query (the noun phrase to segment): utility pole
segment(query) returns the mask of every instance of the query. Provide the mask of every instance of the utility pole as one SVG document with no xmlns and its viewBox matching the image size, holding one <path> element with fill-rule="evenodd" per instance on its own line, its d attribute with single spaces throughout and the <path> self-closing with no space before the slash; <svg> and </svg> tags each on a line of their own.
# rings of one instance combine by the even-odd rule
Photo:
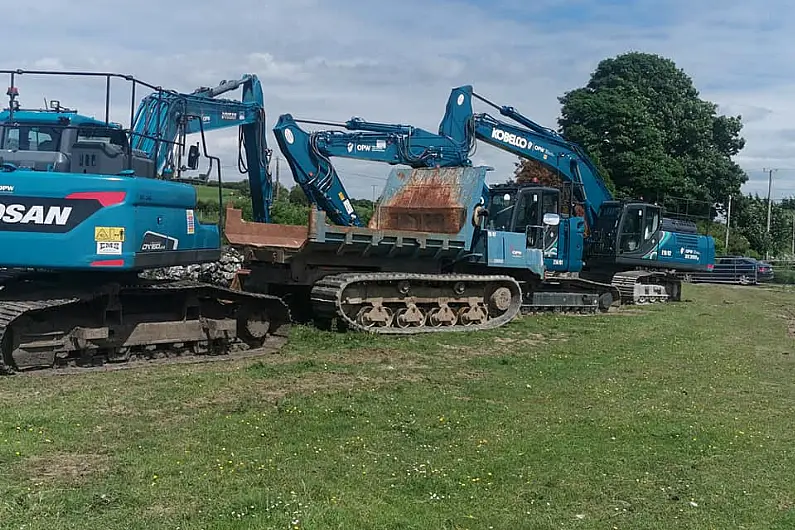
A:
<svg viewBox="0 0 795 530">
<path fill-rule="evenodd" d="M 792 251 L 790 252 L 794 257 L 795 255 L 795 214 L 793 214 L 792 217 Z"/>
<path fill-rule="evenodd" d="M 727 217 L 726 222 L 725 241 L 724 252 L 728 255 L 729 241 L 730 225 L 731 215 L 731 211 L 732 197 L 730 194 L 728 198 Z"/>
<path fill-rule="evenodd" d="M 774 171 L 778 169 L 768 168 L 764 170 L 767 170 L 769 175 L 768 192 L 767 205 L 768 209 L 767 214 L 767 233 L 770 233 L 771 222 L 772 204 L 772 176 Z M 765 259 L 769 259 L 769 247 L 765 253 Z"/>
<path fill-rule="evenodd" d="M 768 204 L 767 219 L 767 232 L 770 232 L 771 223 L 772 201 L 772 180 L 773 172 L 778 169 L 766 168 L 762 171 L 767 171 L 769 176 L 768 195 L 767 200 Z"/>
<path fill-rule="evenodd" d="M 792 240 L 791 245 L 792 245 L 791 249 L 791 253 L 794 257 L 795 255 L 795 214 L 793 215 L 792 216 Z"/>
</svg>

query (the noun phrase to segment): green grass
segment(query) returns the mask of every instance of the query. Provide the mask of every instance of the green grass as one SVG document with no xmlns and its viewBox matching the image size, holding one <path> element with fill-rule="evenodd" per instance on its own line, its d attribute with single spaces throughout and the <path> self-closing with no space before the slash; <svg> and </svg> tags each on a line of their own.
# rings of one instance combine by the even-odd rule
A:
<svg viewBox="0 0 795 530">
<path fill-rule="evenodd" d="M 197 192 L 197 198 L 199 201 L 218 202 L 218 188 L 213 186 L 199 185 L 195 185 Z M 227 200 L 238 198 L 237 197 L 241 194 L 235 190 L 223 188 L 222 192 L 225 204 Z"/>
<path fill-rule="evenodd" d="M 528 316 L 500 330 L 476 334 L 391 339 L 296 328 L 287 350 L 263 359 L 64 376 L 18 376 L 0 379 L 0 393 L 6 405 L 0 413 L 0 528 L 127 528 L 485 529 L 534 528 L 577 529 L 791 529 L 795 523 L 795 428 L 795 357 L 787 326 L 795 316 L 795 292 L 787 290 L 686 285 L 689 302 L 597 317 Z"/>
</svg>

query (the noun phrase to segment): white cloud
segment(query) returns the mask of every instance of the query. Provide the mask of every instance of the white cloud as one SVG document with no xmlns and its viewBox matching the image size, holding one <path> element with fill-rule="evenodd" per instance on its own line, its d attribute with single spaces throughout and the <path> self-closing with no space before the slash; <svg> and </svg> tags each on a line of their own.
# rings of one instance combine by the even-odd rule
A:
<svg viewBox="0 0 795 530">
<path fill-rule="evenodd" d="M 762 167 L 777 167 L 774 197 L 795 193 L 795 155 L 792 131 L 795 118 L 795 75 L 786 67 L 795 57 L 795 47 L 791 46 L 795 25 L 783 0 L 762 1 L 751 4 L 734 0 L 665 0 L 632 4 L 624 2 L 597 4 L 580 0 L 497 1 L 449 0 L 376 3 L 353 0 L 290 0 L 228 0 L 221 4 L 174 0 L 165 11 L 153 0 L 116 4 L 90 0 L 63 2 L 45 0 L 6 12 L 4 35 L 7 42 L 25 42 L 25 46 L 14 47 L 14 59 L 4 67 L 98 69 L 128 73 L 162 86 L 187 91 L 251 72 L 262 79 L 270 127 L 283 112 L 303 118 L 343 121 L 355 115 L 373 121 L 410 124 L 433 131 L 438 126 L 450 88 L 471 83 L 477 91 L 499 103 L 512 105 L 539 123 L 554 127 L 559 113 L 558 97 L 565 91 L 584 84 L 600 59 L 632 49 L 667 55 L 694 78 L 704 97 L 720 104 L 721 112 L 744 115 L 747 146 L 737 159 L 752 176 L 746 190 L 767 194 L 767 184 Z M 22 103 L 37 104 L 43 96 L 100 116 L 104 113 L 102 79 L 87 84 L 59 79 L 45 86 L 26 77 L 19 79 Z M 334 161 L 352 195 L 367 197 L 390 169 L 387 165 L 355 163 L 340 159 Z M 481 143 L 473 161 L 496 167 L 489 179 L 500 182 L 511 174 L 515 158 Z M 228 166 L 225 179 L 237 178 L 237 131 L 214 133 L 210 145 Z M 119 92 L 113 100 L 113 119 L 129 121 L 129 105 Z M 283 163 L 282 182 L 291 180 Z M 271 134 L 269 144 L 279 152 Z"/>
</svg>

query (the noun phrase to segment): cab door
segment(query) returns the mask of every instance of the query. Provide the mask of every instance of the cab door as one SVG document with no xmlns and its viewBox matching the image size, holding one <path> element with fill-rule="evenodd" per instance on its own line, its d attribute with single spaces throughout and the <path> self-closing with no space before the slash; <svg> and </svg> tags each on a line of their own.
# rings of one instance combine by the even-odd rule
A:
<svg viewBox="0 0 795 530">
<path fill-rule="evenodd" d="M 517 209 L 513 224 L 512 231 L 526 234 L 526 248 L 531 249 L 543 249 L 543 227 L 541 223 L 542 195 L 541 190 L 530 188 L 524 189 L 520 192 L 517 204 Z"/>
<path fill-rule="evenodd" d="M 659 245 L 656 237 L 661 221 L 661 210 L 658 206 L 643 204 L 630 204 L 625 207 L 619 233 L 618 250 L 619 254 L 641 257 L 655 255 Z"/>
</svg>

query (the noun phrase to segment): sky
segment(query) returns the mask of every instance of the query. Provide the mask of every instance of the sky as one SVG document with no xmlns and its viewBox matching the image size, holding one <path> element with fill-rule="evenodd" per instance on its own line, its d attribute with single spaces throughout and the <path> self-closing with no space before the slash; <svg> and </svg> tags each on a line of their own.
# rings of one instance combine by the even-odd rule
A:
<svg viewBox="0 0 795 530">
<path fill-rule="evenodd" d="M 735 159 L 750 176 L 743 192 L 768 195 L 768 168 L 774 168 L 772 198 L 795 195 L 795 51 L 795 21 L 785 0 L 697 0 L 590 1 L 580 0 L 401 0 L 397 3 L 350 0 L 226 0 L 222 3 L 170 0 L 165 10 L 154 0 L 112 3 L 96 0 L 41 0 L 30 4 L 20 3 L 4 14 L 4 41 L 14 43 L 1 68 L 95 70 L 130 74 L 149 83 L 185 92 L 253 72 L 263 83 L 269 131 L 283 112 L 299 118 L 340 122 L 356 115 L 370 121 L 405 124 L 436 132 L 450 89 L 467 84 L 492 101 L 512 106 L 535 121 L 555 129 L 560 111 L 558 96 L 584 85 L 600 60 L 629 51 L 656 53 L 671 59 L 692 78 L 702 98 L 718 103 L 720 114 L 742 115 L 747 145 Z M 41 106 L 46 98 L 98 117 L 104 117 L 104 82 L 24 76 L 17 79 L 22 106 Z M 382 187 L 391 166 L 336 158 L 333 163 L 351 196 L 369 198 Z M 237 129 L 228 129 L 207 135 L 211 153 L 222 158 L 225 180 L 237 180 Z M 516 157 L 480 142 L 472 159 L 474 164 L 492 166 L 489 182 L 503 182 L 512 175 Z M 130 88 L 120 81 L 113 84 L 112 119 L 129 124 Z M 282 157 L 279 180 L 288 187 L 295 184 Z M 271 132 L 267 140 L 276 157 L 282 156 Z M 475 112 L 492 110 L 477 102 Z"/>
</svg>

